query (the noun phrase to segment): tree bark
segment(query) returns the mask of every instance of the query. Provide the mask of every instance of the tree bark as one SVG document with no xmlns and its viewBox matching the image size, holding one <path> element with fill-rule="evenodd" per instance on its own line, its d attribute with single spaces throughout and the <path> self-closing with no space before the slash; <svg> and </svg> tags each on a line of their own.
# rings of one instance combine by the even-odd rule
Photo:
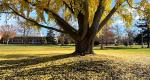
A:
<svg viewBox="0 0 150 80">
<path fill-rule="evenodd" d="M 9 43 L 9 39 L 7 39 L 6 42 L 7 46 Z"/>
<path fill-rule="evenodd" d="M 101 48 L 103 51 L 104 47 L 104 37 L 102 35 L 101 42 Z"/>
<path fill-rule="evenodd" d="M 94 44 L 94 38 L 92 39 L 85 38 L 87 39 L 84 39 L 80 41 L 76 41 L 75 50 L 76 51 L 72 54 L 78 55 L 82 55 L 83 56 L 89 54 L 94 54 L 93 48 Z"/>
<path fill-rule="evenodd" d="M 148 28 L 148 35 L 147 44 L 147 48 L 150 48 L 150 28 Z"/>
</svg>

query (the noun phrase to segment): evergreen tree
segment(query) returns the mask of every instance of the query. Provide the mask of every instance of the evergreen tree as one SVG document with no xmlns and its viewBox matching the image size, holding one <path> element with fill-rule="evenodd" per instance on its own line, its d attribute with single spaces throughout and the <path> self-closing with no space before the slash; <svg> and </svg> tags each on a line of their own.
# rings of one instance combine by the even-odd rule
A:
<svg viewBox="0 0 150 80">
<path fill-rule="evenodd" d="M 148 21 L 149 23 L 149 18 L 142 18 L 144 19 L 140 19 L 139 24 L 138 22 L 136 26 L 142 29 L 143 31 L 138 35 L 137 36 L 134 40 L 138 43 L 142 43 L 140 44 L 144 45 L 142 44 L 146 42 L 147 44 L 147 48 L 150 48 L 150 29 L 148 23 L 149 25 Z M 143 22 L 144 22 L 144 23 L 143 24 Z"/>
<path fill-rule="evenodd" d="M 47 34 L 46 39 L 48 44 L 56 44 L 55 35 L 53 31 L 54 30 L 49 30 Z"/>
</svg>

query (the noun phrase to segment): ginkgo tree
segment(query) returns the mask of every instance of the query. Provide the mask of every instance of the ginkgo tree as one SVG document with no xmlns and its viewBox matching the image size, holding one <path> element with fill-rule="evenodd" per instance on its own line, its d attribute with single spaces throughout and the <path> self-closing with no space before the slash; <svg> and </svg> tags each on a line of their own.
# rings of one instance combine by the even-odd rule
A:
<svg viewBox="0 0 150 80">
<path fill-rule="evenodd" d="M 75 50 L 74 54 L 80 55 L 93 54 L 93 47 L 94 39 L 96 35 L 103 27 L 112 17 L 116 13 L 121 15 L 123 19 L 127 21 L 127 24 L 130 24 L 132 20 L 132 16 L 129 11 L 125 8 L 123 8 L 127 5 L 132 6 L 134 5 L 134 0 L 0 0 L 0 11 L 4 13 L 7 12 L 9 12 L 22 18 L 38 26 L 38 27 L 45 28 L 57 31 L 62 33 L 69 34 L 71 38 L 75 40 Z M 78 24 L 78 28 L 74 28 L 69 22 L 70 18 L 72 18 L 73 17 L 75 21 L 77 21 Z M 51 27 L 45 24 L 51 21 L 54 21 L 60 28 Z M 63 18 L 59 13 L 62 8 L 63 10 Z"/>
</svg>

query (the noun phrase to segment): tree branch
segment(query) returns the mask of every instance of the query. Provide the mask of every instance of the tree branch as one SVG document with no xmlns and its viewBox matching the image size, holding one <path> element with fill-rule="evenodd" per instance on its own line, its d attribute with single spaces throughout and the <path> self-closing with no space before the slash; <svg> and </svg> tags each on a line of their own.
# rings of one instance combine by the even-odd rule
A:
<svg viewBox="0 0 150 80">
<path fill-rule="evenodd" d="M 69 24 L 63 19 L 58 15 L 52 11 L 48 9 L 44 9 L 46 13 L 47 12 L 53 13 L 52 14 L 53 16 L 60 27 L 64 29 L 63 30 L 69 34 L 72 38 L 77 40 L 78 38 L 79 40 L 79 37 L 77 33 L 77 30 L 76 30 Z"/>
<path fill-rule="evenodd" d="M 102 4 L 102 1 L 104 0 L 100 0 L 99 3 L 98 7 L 94 15 L 93 23 L 92 24 L 89 31 L 90 37 L 89 36 L 90 39 L 94 38 L 94 36 L 97 32 L 98 31 L 99 23 L 101 19 L 105 8 Z"/>
<path fill-rule="evenodd" d="M 77 32 L 72 26 L 68 24 L 64 19 L 61 18 L 59 15 L 52 11 L 53 10 L 47 9 L 47 8 L 43 8 L 44 11 L 47 12 L 48 14 L 49 12 L 52 13 L 54 17 L 58 18 L 59 20 L 63 21 L 64 24 L 67 24 L 68 26 L 66 26 L 67 28 L 71 29 L 72 31 Z M 27 0 L 23 0 L 28 3 L 31 4 L 32 6 L 35 6 L 36 4 L 33 4 Z M 68 27 L 69 26 L 69 27 Z"/>
<path fill-rule="evenodd" d="M 102 1 L 104 0 L 101 0 L 99 3 L 99 5 L 95 13 L 92 25 L 91 24 L 91 29 L 95 30 L 94 29 L 96 30 L 94 31 L 97 31 L 99 26 L 99 23 L 102 17 L 103 13 L 105 9 L 106 8 L 102 5 Z"/>
<path fill-rule="evenodd" d="M 140 7 L 134 7 L 130 4 L 129 0 L 126 0 L 126 1 L 129 6 L 130 7 L 134 9 L 140 9 L 141 11 Z"/>
<path fill-rule="evenodd" d="M 97 32 L 101 30 L 103 27 L 109 20 L 117 10 L 118 8 L 121 4 L 119 5 L 116 4 L 109 13 L 105 18 L 99 25 L 99 27 L 97 31 Z"/>
<path fill-rule="evenodd" d="M 87 0 L 86 0 L 82 3 L 84 4 L 84 9 L 85 13 L 84 14 L 80 12 L 80 14 L 78 15 L 82 15 L 77 17 L 79 18 L 78 19 L 80 23 L 79 29 L 79 33 L 81 37 L 80 39 L 82 40 L 86 35 L 89 29 L 89 20 L 88 22 L 89 16 L 89 5 Z M 80 17 L 82 18 L 80 22 Z M 82 20 L 83 20 L 83 21 L 82 22 Z M 81 26 L 81 24 L 82 24 L 82 25 Z"/>
<path fill-rule="evenodd" d="M 136 7 L 132 6 L 129 2 L 129 0 L 126 0 L 128 5 L 130 6 L 128 7 L 132 7 L 131 8 L 139 10 L 143 12 L 147 12 L 148 11 L 142 10 L 140 6 Z"/>
<path fill-rule="evenodd" d="M 70 8 L 69 5 L 64 1 L 63 2 L 68 9 L 70 10 L 73 15 L 74 13 L 74 11 L 71 6 Z"/>
<path fill-rule="evenodd" d="M 47 8 L 43 8 L 42 10 L 43 10 L 47 13 L 51 13 L 58 24 L 63 30 L 73 38 L 76 39 L 80 39 L 78 37 L 77 30 L 75 29 L 63 19 L 57 14 L 51 10 Z M 28 0 L 23 0 L 26 2 L 32 5 L 32 6 L 36 6 L 37 5 L 30 3 L 32 2 L 28 2 Z"/>
<path fill-rule="evenodd" d="M 34 24 L 43 28 L 51 29 L 52 30 L 56 30 L 54 31 L 65 33 L 64 31 L 51 27 L 46 26 L 38 23 L 34 20 L 32 19 L 30 19 L 22 15 L 9 6 L 10 9 L 17 15 L 23 18 L 24 19 L 34 23 Z"/>
</svg>

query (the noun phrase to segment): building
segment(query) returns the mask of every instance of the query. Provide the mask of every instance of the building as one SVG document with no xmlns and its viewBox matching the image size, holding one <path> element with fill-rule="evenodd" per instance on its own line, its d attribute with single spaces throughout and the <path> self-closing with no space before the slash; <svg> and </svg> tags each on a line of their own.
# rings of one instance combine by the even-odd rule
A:
<svg viewBox="0 0 150 80">
<path fill-rule="evenodd" d="M 10 38 L 8 43 L 11 44 L 52 44 L 52 42 L 48 42 L 47 39 L 47 37 L 40 37 L 30 36 L 28 37 L 18 37 Z M 1 44 L 6 44 L 6 43 L 5 39 L 1 38 L 0 41 Z"/>
<path fill-rule="evenodd" d="M 45 37 L 38 32 L 34 32 L 26 36 L 23 36 L 23 34 L 18 34 L 13 37 L 9 38 L 9 39 L 8 43 L 11 44 L 47 44 L 47 42 L 46 37 Z M 2 44 L 6 44 L 7 40 L 6 42 L 6 39 L 4 39 L 2 33 L 0 33 L 0 43 Z"/>
<path fill-rule="evenodd" d="M 46 39 L 48 39 L 48 37 L 40 36 L 31 36 L 25 37 L 21 36 L 17 36 L 13 38 L 10 38 L 8 44 L 54 44 Z M 0 44 L 7 44 L 6 39 L 3 39 L 1 33 L 0 35 Z"/>
<path fill-rule="evenodd" d="M 46 37 L 35 37 L 31 36 L 33 37 L 30 36 L 28 37 L 16 37 L 12 38 L 9 40 L 9 44 L 47 44 L 47 42 Z"/>
</svg>

